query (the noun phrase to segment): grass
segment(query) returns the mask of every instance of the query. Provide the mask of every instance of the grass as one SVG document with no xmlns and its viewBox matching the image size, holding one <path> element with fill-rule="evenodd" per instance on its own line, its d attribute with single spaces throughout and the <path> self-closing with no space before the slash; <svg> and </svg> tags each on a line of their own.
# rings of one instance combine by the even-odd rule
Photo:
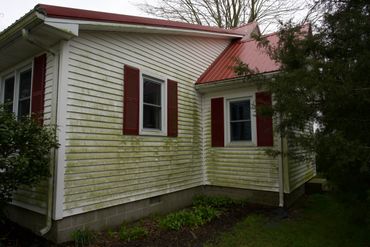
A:
<svg viewBox="0 0 370 247">
<path fill-rule="evenodd" d="M 231 232 L 226 233 L 220 236 L 216 243 L 209 243 L 205 245 L 208 247 L 226 247 L 230 246 L 257 247 L 286 247 L 290 246 L 297 247 L 342 247 L 370 246 L 370 227 L 355 223 L 349 206 L 338 202 L 331 195 L 326 195 L 316 194 L 309 197 L 292 211 L 289 217 L 285 219 L 275 219 L 259 214 L 252 214 L 236 225 Z"/>
</svg>

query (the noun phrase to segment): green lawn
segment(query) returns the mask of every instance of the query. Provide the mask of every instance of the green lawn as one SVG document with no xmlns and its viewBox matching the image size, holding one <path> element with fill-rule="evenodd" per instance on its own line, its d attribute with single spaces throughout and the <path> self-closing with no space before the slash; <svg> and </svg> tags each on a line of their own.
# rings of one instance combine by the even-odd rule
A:
<svg viewBox="0 0 370 247">
<path fill-rule="evenodd" d="M 334 200 L 331 195 L 310 195 L 306 200 L 302 200 L 292 211 L 287 219 L 272 219 L 263 215 L 253 214 L 249 216 L 241 222 L 231 231 L 221 236 L 217 243 L 210 243 L 205 246 L 209 247 L 243 246 L 248 247 L 278 247 L 282 246 L 291 247 L 343 247 L 370 246 L 370 228 L 363 225 L 356 224 L 352 219 L 349 207 Z"/>
</svg>

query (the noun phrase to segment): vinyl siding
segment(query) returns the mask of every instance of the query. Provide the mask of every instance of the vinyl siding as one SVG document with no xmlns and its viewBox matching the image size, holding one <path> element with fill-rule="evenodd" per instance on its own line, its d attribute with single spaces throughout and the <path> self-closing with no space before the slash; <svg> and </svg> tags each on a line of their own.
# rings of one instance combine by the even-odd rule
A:
<svg viewBox="0 0 370 247">
<path fill-rule="evenodd" d="M 225 146 L 227 147 L 211 147 L 211 98 L 224 97 L 224 101 L 228 98 L 238 98 L 242 96 L 243 91 L 252 95 L 256 92 L 256 88 L 244 88 L 242 87 L 236 90 L 232 90 L 208 94 L 204 98 L 203 102 L 204 112 L 204 150 L 205 152 L 204 157 L 206 170 L 207 184 L 211 185 L 267 191 L 278 191 L 278 159 L 267 155 L 265 151 L 267 147 L 258 147 L 255 145 L 240 147 Z M 274 138 L 275 143 L 273 148 L 277 147 L 278 138 Z M 227 111 L 225 106 L 225 117 Z M 225 144 L 226 145 L 226 137 Z"/>
<path fill-rule="evenodd" d="M 76 214 L 172 192 L 201 185 L 203 180 L 201 165 L 200 102 L 193 83 L 228 44 L 227 40 L 153 34 L 145 34 L 89 31 L 80 33 L 80 36 L 71 40 L 69 44 L 67 106 L 65 186 L 63 211 L 65 216 Z M 123 112 L 123 70 L 124 64 L 144 69 L 170 78 L 178 82 L 178 111 L 179 117 L 177 138 L 148 136 L 130 136 L 122 134 Z"/>
<path fill-rule="evenodd" d="M 290 192 L 294 191 L 294 190 L 308 181 L 316 175 L 316 168 L 314 160 L 314 154 L 308 152 L 299 147 L 293 145 L 293 143 L 288 141 L 288 159 L 289 181 L 289 186 Z"/>
<path fill-rule="evenodd" d="M 13 203 L 19 206 L 21 206 L 43 214 L 46 212 L 47 196 L 48 185 L 47 180 L 40 182 L 40 184 L 32 188 L 30 187 L 23 187 L 17 191 L 14 196 Z M 46 75 L 45 86 L 44 111 L 44 125 L 47 126 L 50 124 L 52 104 L 52 94 L 54 66 L 54 57 L 47 53 Z"/>
</svg>

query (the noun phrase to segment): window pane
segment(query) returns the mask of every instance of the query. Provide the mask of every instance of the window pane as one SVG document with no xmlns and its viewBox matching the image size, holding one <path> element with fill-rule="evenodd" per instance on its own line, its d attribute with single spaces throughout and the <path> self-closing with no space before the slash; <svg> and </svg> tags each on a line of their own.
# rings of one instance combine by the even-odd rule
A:
<svg viewBox="0 0 370 247">
<path fill-rule="evenodd" d="M 159 129 L 160 131 L 161 127 L 161 108 L 159 107 L 149 105 L 145 105 L 144 103 L 143 110 L 143 126 L 144 128 Z"/>
<path fill-rule="evenodd" d="M 4 103 L 6 104 L 5 109 L 7 109 L 10 113 L 13 109 L 13 105 L 14 91 L 14 77 L 12 77 L 5 80 L 4 98 Z"/>
<path fill-rule="evenodd" d="M 25 116 L 28 116 L 30 112 L 30 100 L 28 99 L 29 100 L 25 100 L 19 101 L 18 110 L 18 118 Z"/>
<path fill-rule="evenodd" d="M 251 141 L 251 122 L 249 121 L 245 121 L 241 122 L 231 122 L 230 125 L 230 132 L 231 141 Z"/>
<path fill-rule="evenodd" d="M 143 96 L 144 103 L 154 104 L 155 105 L 160 106 L 161 104 L 161 84 L 156 82 L 151 81 L 147 79 L 144 79 L 144 98 Z"/>
<path fill-rule="evenodd" d="M 230 119 L 231 121 L 236 120 L 250 120 L 250 101 L 248 100 L 242 100 L 244 101 L 240 101 L 230 102 Z"/>
<path fill-rule="evenodd" d="M 29 71 L 22 72 L 20 75 L 19 96 L 21 98 L 28 97 L 30 96 L 31 84 L 31 70 L 27 70 Z"/>
<path fill-rule="evenodd" d="M 30 104 L 31 84 L 31 70 L 26 70 L 28 71 L 23 72 L 20 74 L 19 85 L 19 96 L 18 111 L 18 115 L 19 117 L 29 115 L 30 111 Z"/>
</svg>

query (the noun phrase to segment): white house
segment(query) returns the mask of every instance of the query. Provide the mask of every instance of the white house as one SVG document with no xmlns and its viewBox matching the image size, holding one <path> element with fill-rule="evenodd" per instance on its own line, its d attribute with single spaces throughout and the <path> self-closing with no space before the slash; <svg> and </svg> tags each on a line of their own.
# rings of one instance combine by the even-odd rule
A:
<svg viewBox="0 0 370 247">
<path fill-rule="evenodd" d="M 192 197 L 197 194 L 222 195 L 247 199 L 253 202 L 282 206 L 303 192 L 305 183 L 316 174 L 314 164 L 304 164 L 291 160 L 284 156 L 272 157 L 266 154 L 266 148 L 287 151 L 288 143 L 273 131 L 273 119 L 255 115 L 255 105 L 272 104 L 271 95 L 247 80 L 236 75 L 232 68 L 237 57 L 262 73 L 276 73 L 280 68 L 251 38 L 251 33 L 260 32 L 256 23 L 229 30 L 170 21 L 43 5 L 38 5 L 0 34 L 0 102 L 12 101 L 12 109 L 17 115 L 42 114 L 44 125 L 57 125 L 60 146 L 55 152 L 52 163 L 52 175 L 49 180 L 36 188 L 24 188 L 16 192 L 14 201 L 7 211 L 13 220 L 57 242 L 69 240 L 72 231 L 85 226 L 94 229 L 101 229 L 120 224 L 124 221 L 137 219 L 154 212 L 167 212 L 190 204 Z M 278 41 L 275 34 L 266 36 L 273 42 Z"/>
</svg>

